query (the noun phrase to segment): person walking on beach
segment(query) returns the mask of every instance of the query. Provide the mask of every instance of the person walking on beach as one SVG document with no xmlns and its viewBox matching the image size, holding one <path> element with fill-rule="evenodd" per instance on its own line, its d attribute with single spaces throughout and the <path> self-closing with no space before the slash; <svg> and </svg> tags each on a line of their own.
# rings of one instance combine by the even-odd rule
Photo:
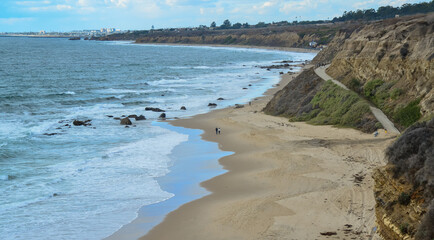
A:
<svg viewBox="0 0 434 240">
<path fill-rule="evenodd" d="M 218 128 L 217 127 L 215 128 L 216 134 L 217 136 L 218 133 Z"/>
<path fill-rule="evenodd" d="M 219 127 L 218 129 L 218 133 L 220 136 L 221 133 L 221 129 Z"/>
</svg>

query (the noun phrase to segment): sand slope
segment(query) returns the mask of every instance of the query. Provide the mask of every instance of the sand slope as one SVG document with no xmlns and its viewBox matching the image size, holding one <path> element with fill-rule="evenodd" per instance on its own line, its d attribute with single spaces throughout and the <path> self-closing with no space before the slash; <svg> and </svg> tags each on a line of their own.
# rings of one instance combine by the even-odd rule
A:
<svg viewBox="0 0 434 240">
<path fill-rule="evenodd" d="M 203 139 L 218 142 L 222 150 L 236 152 L 219 160 L 229 172 L 202 183 L 213 194 L 186 204 L 168 215 L 164 221 L 149 232 L 143 239 L 332 239 L 345 236 L 349 239 L 368 239 L 375 222 L 372 170 L 384 164 L 383 151 L 393 138 L 381 131 L 378 138 L 352 129 L 339 129 L 329 126 L 314 126 L 303 123 L 289 123 L 285 118 L 266 115 L 260 112 L 277 88 L 269 91 L 267 96 L 252 102 L 252 106 L 247 105 L 243 108 L 229 108 L 215 111 L 188 119 L 173 121 L 174 125 L 205 130 Z M 280 88 L 295 76 L 284 75 Z M 320 234 L 324 232 L 337 232 L 335 236 L 327 237 Z M 214 135 L 217 126 L 222 129 L 222 135 Z"/>
</svg>

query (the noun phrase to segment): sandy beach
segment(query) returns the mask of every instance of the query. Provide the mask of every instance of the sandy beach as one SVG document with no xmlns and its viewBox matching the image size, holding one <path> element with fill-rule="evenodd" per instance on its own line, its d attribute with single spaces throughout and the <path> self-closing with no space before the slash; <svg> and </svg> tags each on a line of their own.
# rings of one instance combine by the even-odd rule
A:
<svg viewBox="0 0 434 240">
<path fill-rule="evenodd" d="M 324 239 L 328 238 L 375 239 L 379 237 L 373 233 L 375 222 L 372 170 L 384 164 L 384 150 L 395 137 L 382 132 L 376 137 L 351 129 L 342 129 L 329 126 L 315 126 L 304 123 L 291 123 L 285 118 L 266 115 L 261 111 L 273 94 L 284 86 L 297 75 L 283 75 L 281 83 L 275 88 L 269 90 L 264 97 L 258 98 L 241 108 L 228 108 L 214 111 L 188 119 L 175 120 L 170 124 L 187 128 L 204 130 L 203 139 L 218 143 L 220 149 L 235 153 L 220 159 L 220 164 L 229 172 L 201 183 L 211 194 L 182 206 L 166 216 L 165 220 L 140 239 Z M 222 131 L 221 135 L 216 135 L 215 127 L 220 127 Z M 332 236 L 322 235 L 328 233 Z"/>
</svg>

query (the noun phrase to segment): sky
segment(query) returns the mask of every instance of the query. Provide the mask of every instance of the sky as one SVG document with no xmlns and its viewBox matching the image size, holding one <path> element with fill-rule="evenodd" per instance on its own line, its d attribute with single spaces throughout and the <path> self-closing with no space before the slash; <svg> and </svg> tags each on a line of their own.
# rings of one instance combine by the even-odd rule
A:
<svg viewBox="0 0 434 240">
<path fill-rule="evenodd" d="M 377 8 L 384 5 L 399 6 L 405 3 L 412 3 L 425 2 L 418 0 L 277 0 L 239 0 L 235 1 L 225 0 L 0 0 L 0 32 L 55 31 L 89 30 L 104 28 L 114 28 L 124 30 L 137 30 L 150 29 L 153 24 L 157 28 L 182 27 L 195 27 L 201 25 L 209 25 L 214 21 L 220 26 L 225 19 L 229 19 L 232 23 L 236 22 L 254 24 L 262 22 L 305 20 L 326 20 L 341 15 L 345 11 L 360 9 Z"/>
</svg>

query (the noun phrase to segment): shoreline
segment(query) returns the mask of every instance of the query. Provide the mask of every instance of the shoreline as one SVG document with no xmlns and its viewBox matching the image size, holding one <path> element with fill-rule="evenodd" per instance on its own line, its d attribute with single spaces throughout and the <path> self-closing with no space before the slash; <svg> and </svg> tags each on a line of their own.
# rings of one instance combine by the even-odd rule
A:
<svg viewBox="0 0 434 240">
<path fill-rule="evenodd" d="M 240 45 L 234 45 L 212 44 L 189 44 L 167 43 L 143 43 L 131 42 L 132 44 L 147 45 L 157 45 L 172 46 L 176 46 L 197 47 L 207 47 L 228 48 L 234 48 L 255 49 L 269 50 L 280 51 L 293 52 L 302 53 L 317 53 L 321 51 L 322 50 L 316 49 L 303 48 L 287 47 L 274 47 L 262 46 Z"/>
<path fill-rule="evenodd" d="M 378 239 L 377 235 L 370 235 L 375 225 L 373 182 L 370 176 L 373 169 L 385 164 L 383 158 L 383 151 L 390 142 L 392 137 L 386 134 L 382 134 L 374 140 L 372 136 L 352 129 L 338 129 L 331 126 L 314 126 L 303 123 L 290 123 L 284 118 L 265 115 L 261 110 L 273 95 L 300 73 L 282 76 L 279 86 L 269 89 L 263 96 L 252 101 L 252 106 L 247 105 L 241 109 L 227 108 L 213 111 L 190 118 L 170 121 L 171 125 L 186 128 L 203 130 L 202 140 L 216 142 L 221 150 L 236 153 L 222 158 L 218 161 L 228 172 L 200 183 L 210 194 L 181 206 L 168 214 L 162 222 L 150 230 L 142 239 L 285 239 L 284 236 L 290 236 L 294 239 L 305 239 L 324 238 L 320 232 L 334 232 L 339 236 L 357 235 Z M 222 127 L 222 135 L 215 135 L 214 130 L 216 126 Z M 363 176 L 361 182 L 355 182 L 355 176 Z M 345 229 L 346 224 L 352 228 Z"/>
<path fill-rule="evenodd" d="M 174 126 L 171 119 L 167 119 L 167 121 L 155 121 L 153 124 L 175 132 L 188 135 L 190 140 L 177 146 L 170 155 L 175 156 L 170 158 L 176 162 L 169 167 L 170 171 L 167 175 L 156 179 L 163 190 L 175 195 L 175 196 L 163 201 L 147 205 L 141 206 L 137 212 L 136 217 L 129 222 L 125 224 L 109 235 L 104 237 L 105 240 L 126 239 L 136 239 L 146 233 L 153 227 L 161 223 L 168 213 L 187 203 L 212 193 L 200 185 L 201 182 L 211 179 L 226 172 L 219 163 L 219 159 L 228 154 L 229 151 L 222 151 L 216 143 L 201 139 L 201 135 L 196 132 L 204 132 L 200 130 Z M 193 157 L 202 159 L 199 164 L 203 161 L 207 161 L 203 155 L 213 155 L 208 152 L 201 151 L 201 150 L 186 154 L 177 150 L 181 145 L 185 145 L 191 152 L 191 147 L 187 144 L 201 145 L 201 148 L 214 144 L 217 151 L 219 156 L 207 162 L 212 161 L 212 169 L 207 169 L 200 171 L 198 167 L 185 168 L 185 163 L 190 166 L 191 158 L 184 155 L 196 155 Z M 282 78 L 276 73 L 273 78 L 273 86 L 269 83 L 269 87 L 273 88 L 277 85 L 282 84 Z M 248 97 L 255 98 L 255 99 L 264 95 L 269 91 L 269 88 Z M 231 106 L 237 102 L 232 101 L 222 105 L 224 109 Z M 183 177 L 186 171 L 190 177 L 196 178 L 195 182 Z M 183 192 L 188 184 L 190 193 Z M 193 187 L 195 192 L 201 192 L 201 194 L 191 194 Z M 302 71 L 294 73 L 288 74 L 288 76 L 297 75 Z M 184 184 L 180 184 L 173 179 L 182 180 Z M 186 117 L 180 119 L 189 119 L 199 114 Z M 172 186 L 180 186 L 184 188 L 179 190 Z M 210 110 L 211 112 L 221 110 L 219 107 L 218 109 Z M 203 172 L 208 172 L 205 178 Z M 182 172 L 177 168 L 184 168 Z M 210 173 L 211 171 L 219 173 Z M 197 137 L 200 141 L 195 140 Z"/>
</svg>

